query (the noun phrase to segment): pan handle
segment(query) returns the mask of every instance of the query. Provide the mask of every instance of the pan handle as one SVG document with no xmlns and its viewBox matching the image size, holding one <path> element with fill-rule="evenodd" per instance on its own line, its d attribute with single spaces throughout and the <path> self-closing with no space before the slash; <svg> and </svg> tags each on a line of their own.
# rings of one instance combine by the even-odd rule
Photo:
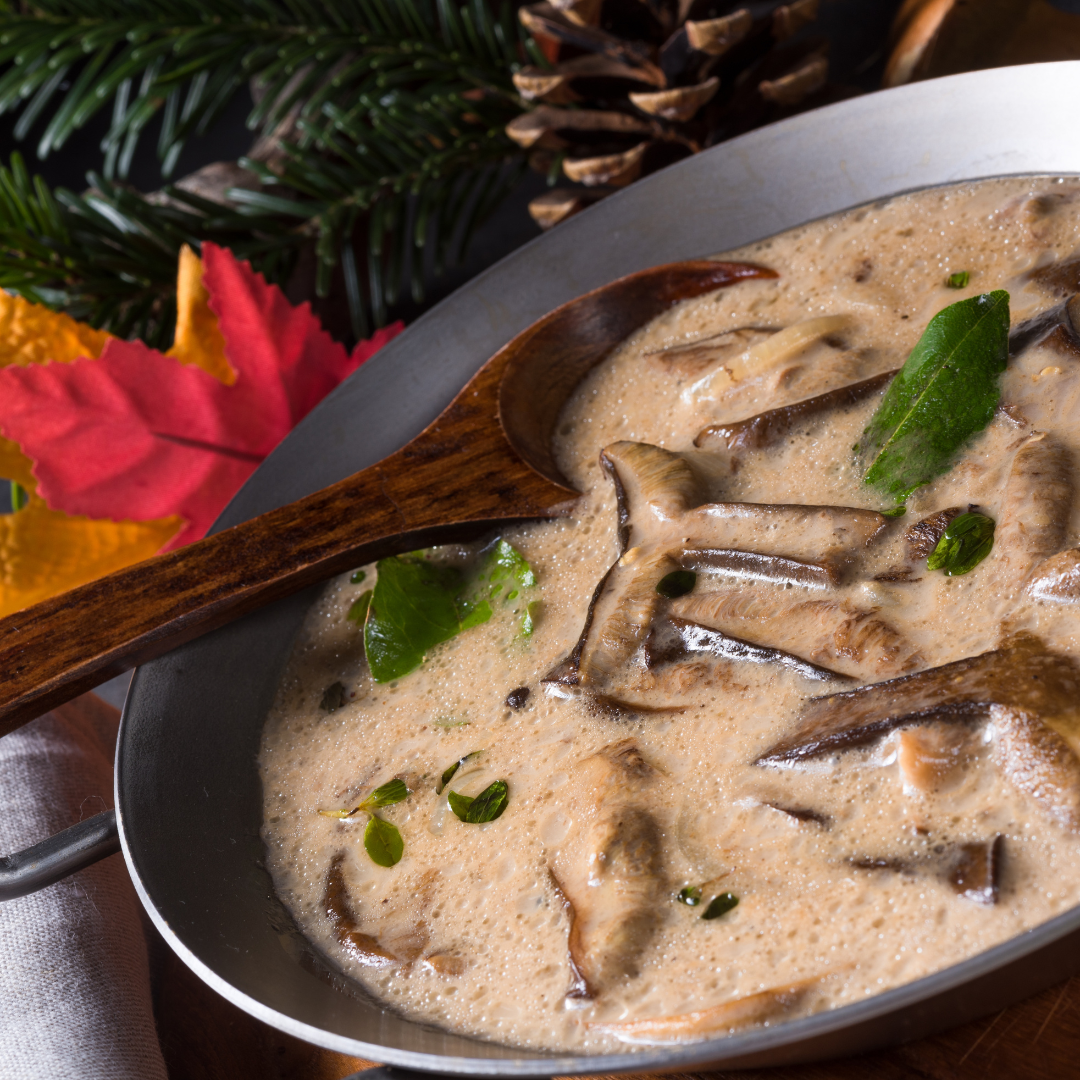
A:
<svg viewBox="0 0 1080 1080">
<path fill-rule="evenodd" d="M 115 811 L 110 809 L 74 825 L 33 846 L 0 859 L 0 901 L 10 900 L 36 892 L 120 850 L 120 843 Z"/>
</svg>

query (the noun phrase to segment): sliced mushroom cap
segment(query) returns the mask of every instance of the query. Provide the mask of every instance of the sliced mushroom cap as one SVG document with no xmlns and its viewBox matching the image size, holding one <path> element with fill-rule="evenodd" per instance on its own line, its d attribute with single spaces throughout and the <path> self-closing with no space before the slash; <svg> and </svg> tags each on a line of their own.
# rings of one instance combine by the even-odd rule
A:
<svg viewBox="0 0 1080 1080">
<path fill-rule="evenodd" d="M 1001 856 L 1003 849 L 1003 837 L 998 835 L 984 841 L 965 842 L 937 845 L 928 856 L 917 857 L 899 856 L 862 856 L 848 859 L 849 866 L 866 870 L 885 870 L 909 874 L 915 874 L 928 871 L 948 884 L 957 895 L 972 902 L 989 905 L 995 904 L 998 898 Z"/>
<path fill-rule="evenodd" d="M 1072 603 L 1080 601 L 1080 549 L 1073 548 L 1061 552 L 1047 559 L 1038 566 L 1028 586 L 1028 591 L 1034 598 L 1062 603 Z"/>
<path fill-rule="evenodd" d="M 1071 658 L 1051 652 L 1035 637 L 1023 634 L 1001 648 L 918 673 L 811 700 L 801 711 L 793 731 L 759 758 L 757 764 L 781 763 L 816 757 L 866 743 L 895 728 L 935 718 L 967 721 L 986 717 L 992 705 L 1005 705 L 1026 713 L 1055 728 L 1063 725 L 1070 731 L 1080 723 L 1080 669 Z"/>
<path fill-rule="evenodd" d="M 1034 564 L 1060 551 L 1064 545 L 1073 502 L 1074 487 L 1071 457 L 1068 450 L 1044 432 L 1034 432 L 1023 444 L 1015 455 L 1006 483 L 995 540 L 996 553 L 1012 579 L 1018 581 L 1027 576 Z"/>
<path fill-rule="evenodd" d="M 996 735 L 993 749 L 993 758 L 1000 771 L 1012 785 L 1039 804 L 1064 827 L 1080 831 L 1080 761 L 1077 757 L 1080 731 L 1075 712 L 1066 708 L 1056 714 L 1041 714 L 1012 706 L 994 704 L 989 711 Z"/>
<path fill-rule="evenodd" d="M 684 25 L 690 47 L 711 56 L 721 56 L 745 38 L 752 28 L 753 18 L 749 10 L 743 8 L 720 18 L 704 20 L 687 20 Z"/>
<path fill-rule="evenodd" d="M 950 507 L 930 515 L 913 524 L 905 531 L 903 539 L 909 558 L 916 560 L 926 560 L 934 550 L 950 522 L 965 512 L 962 507 Z"/>
<path fill-rule="evenodd" d="M 377 939 L 360 931 L 356 918 L 352 911 L 343 872 L 344 854 L 339 854 L 332 859 L 327 877 L 322 906 L 337 939 L 350 959 L 365 966 L 384 967 L 401 963 L 399 958 L 380 945 Z"/>
<path fill-rule="evenodd" d="M 823 565 L 842 566 L 877 539 L 887 526 L 888 520 L 879 512 L 853 507 L 743 503 L 706 503 L 688 511 L 681 519 L 682 532 L 687 537 L 686 548 L 725 548 L 782 556 L 801 561 Z"/>
<path fill-rule="evenodd" d="M 793 653 L 733 637 L 703 625 L 672 616 L 655 626 L 649 640 L 649 666 L 682 660 L 703 655 L 715 659 L 771 665 L 785 668 L 815 682 L 844 680 L 848 677 L 808 661 Z"/>
<path fill-rule="evenodd" d="M 777 332 L 777 328 L 765 326 L 747 326 L 736 328 L 683 344 L 672 346 L 645 354 L 649 360 L 676 374 L 685 375 L 696 375 L 712 364 L 730 355 L 747 351 L 752 346 Z"/>
<path fill-rule="evenodd" d="M 840 600 L 793 600 L 790 595 L 740 589 L 689 595 L 673 602 L 670 609 L 672 617 L 712 628 L 744 641 L 790 653 L 842 677 L 872 677 L 908 670 L 922 659 L 914 646 L 873 610 L 860 609 Z"/>
<path fill-rule="evenodd" d="M 606 185 L 621 187 L 630 184 L 640 176 L 642 169 L 642 161 L 650 143 L 643 142 L 625 152 L 578 159 L 565 158 L 563 162 L 563 172 L 571 181 L 589 186 Z"/>
<path fill-rule="evenodd" d="M 827 412 L 852 407 L 886 388 L 896 374 L 894 370 L 788 405 L 767 411 L 736 423 L 710 426 L 702 430 L 693 441 L 696 448 L 736 451 L 761 449 L 785 438 L 792 429 Z"/>
<path fill-rule="evenodd" d="M 601 464 L 612 479 L 616 489 L 620 525 L 628 523 L 633 516 L 639 523 L 639 529 L 651 533 L 656 531 L 655 525 L 680 519 L 689 509 L 700 504 L 705 496 L 697 476 L 684 456 L 650 444 L 627 441 L 621 441 L 605 447 L 601 453 Z"/>
<path fill-rule="evenodd" d="M 671 121 L 689 121 L 699 109 L 714 97 L 719 86 L 719 79 L 714 76 L 695 86 L 681 87 L 647 93 L 629 93 L 629 100 L 645 113 Z"/>
<path fill-rule="evenodd" d="M 774 80 L 762 80 L 758 86 L 759 92 L 767 101 L 784 106 L 792 106 L 797 104 L 810 94 L 822 88 L 827 81 L 829 68 L 827 58 L 820 56 L 811 56 L 795 70 Z"/>
<path fill-rule="evenodd" d="M 1073 359 L 1080 358 L 1080 292 L 1051 308 L 1021 323 L 1009 333 L 1009 351 L 1011 356 L 1017 356 L 1033 346 L 1046 346 Z"/>
<path fill-rule="evenodd" d="M 900 732 L 897 749 L 897 761 L 905 792 L 910 793 L 921 792 L 930 793 L 953 783 L 963 775 L 974 748 L 972 733 L 964 727 L 939 722 L 931 724 L 908 727 Z"/>
<path fill-rule="evenodd" d="M 615 1022 L 595 1022 L 588 1025 L 591 1029 L 611 1035 L 625 1043 L 637 1045 L 667 1045 L 699 1041 L 752 1026 L 771 1022 L 792 1014 L 819 980 L 806 980 L 744 996 L 710 1008 L 683 1014 Z"/>
<path fill-rule="evenodd" d="M 831 561 L 815 562 L 772 554 L 734 549 L 691 549 L 683 550 L 678 560 L 681 567 L 745 583 L 757 581 L 791 585 L 800 585 L 812 588 L 836 588 L 840 583 L 840 565 Z"/>
<path fill-rule="evenodd" d="M 611 111 L 593 110 L 571 110 L 542 105 L 514 118 L 506 127 L 506 134 L 521 147 L 526 148 L 541 146 L 553 149 L 563 149 L 567 144 L 557 133 L 562 130 L 602 132 L 623 135 L 648 134 L 651 130 L 649 124 L 628 114 Z"/>
<path fill-rule="evenodd" d="M 596 202 L 606 197 L 611 192 L 598 189 L 572 189 L 556 188 L 543 193 L 529 202 L 528 207 L 530 214 L 541 228 L 548 229 L 565 220 Z"/>
<path fill-rule="evenodd" d="M 571 909 L 568 948 L 576 980 L 570 996 L 592 998 L 613 985 L 637 975 L 640 958 L 654 937 L 663 912 L 662 896 L 666 887 L 661 828 L 644 804 L 646 791 L 657 781 L 657 771 L 647 762 L 633 740 L 622 740 L 585 759 L 573 769 L 568 806 L 573 826 L 554 857 L 553 874 Z"/>
</svg>

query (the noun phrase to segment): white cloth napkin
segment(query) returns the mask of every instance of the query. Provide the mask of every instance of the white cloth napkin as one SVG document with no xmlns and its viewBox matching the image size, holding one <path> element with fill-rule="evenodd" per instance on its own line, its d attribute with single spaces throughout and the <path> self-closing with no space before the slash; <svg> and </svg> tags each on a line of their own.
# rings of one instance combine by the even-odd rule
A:
<svg viewBox="0 0 1080 1080">
<path fill-rule="evenodd" d="M 36 894 L 0 904 L 0 1079 L 18 1080 L 168 1080 L 153 1019 L 146 943 L 137 898 L 120 855 L 115 855 Z M 112 763 L 119 712 L 91 694 L 85 696 L 0 739 L 0 854 L 9 854 L 112 805 Z"/>
</svg>

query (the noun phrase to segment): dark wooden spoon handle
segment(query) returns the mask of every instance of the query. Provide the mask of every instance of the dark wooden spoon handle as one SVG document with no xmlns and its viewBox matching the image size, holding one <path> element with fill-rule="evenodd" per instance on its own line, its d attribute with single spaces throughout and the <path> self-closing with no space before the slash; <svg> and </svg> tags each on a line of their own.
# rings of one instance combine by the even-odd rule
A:
<svg viewBox="0 0 1080 1080">
<path fill-rule="evenodd" d="M 396 454 L 328 488 L 186 547 L 124 569 L 0 620 L 0 735 L 109 678 L 268 603 L 335 574 L 398 551 L 476 538 L 497 525 L 560 514 L 573 504 L 575 493 L 540 477 L 506 444 L 495 413 L 495 391 L 502 365 L 488 366 L 466 387 L 477 395 L 462 393 L 432 426 Z"/>
<path fill-rule="evenodd" d="M 477 538 L 497 526 L 566 514 L 576 498 L 554 462 L 549 443 L 559 410 L 579 380 L 631 332 L 677 302 L 748 278 L 777 276 L 770 270 L 752 265 L 698 260 L 657 267 L 628 276 L 560 307 L 523 332 L 488 361 L 433 424 L 401 450 L 373 466 L 319 492 L 189 546 L 114 573 L 0 620 L 0 736 L 115 675 L 264 605 L 348 569 L 403 550 Z"/>
</svg>

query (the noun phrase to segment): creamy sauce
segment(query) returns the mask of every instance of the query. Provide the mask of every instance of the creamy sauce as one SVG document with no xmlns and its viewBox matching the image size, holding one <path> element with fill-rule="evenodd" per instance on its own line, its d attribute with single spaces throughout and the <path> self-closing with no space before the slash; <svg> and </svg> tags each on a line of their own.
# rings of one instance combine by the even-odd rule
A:
<svg viewBox="0 0 1080 1080">
<path fill-rule="evenodd" d="M 583 382 L 562 415 L 556 448 L 564 472 L 584 494 L 571 518 L 506 531 L 537 573 L 536 631 L 526 640 L 510 610 L 434 649 L 421 668 L 391 684 L 373 683 L 349 606 L 376 579 L 333 581 L 308 615 L 266 726 L 261 757 L 269 863 L 279 894 L 314 945 L 391 1009 L 450 1030 L 533 1049 L 597 1052 L 698 1038 L 848 1004 L 952 965 L 1074 906 L 1080 898 L 1080 785 L 1065 718 L 1045 776 L 1015 746 L 1046 734 L 1004 703 L 969 717 L 903 724 L 827 753 L 754 761 L 795 738 L 810 699 L 979 655 L 1027 631 L 1057 653 L 1080 658 L 1078 604 L 1030 591 L 1043 559 L 1080 542 L 1080 514 L 1071 504 L 1071 462 L 1080 461 L 1080 357 L 1057 337 L 1009 359 L 998 414 L 945 475 L 914 493 L 902 518 L 886 520 L 868 544 L 845 533 L 827 579 L 790 584 L 748 578 L 744 569 L 701 570 L 691 594 L 662 604 L 650 586 L 643 626 L 667 613 L 802 660 L 803 668 L 694 654 L 645 667 L 641 640 L 587 641 L 577 685 L 540 682 L 571 654 L 594 588 L 619 554 L 615 488 L 597 461 L 600 448 L 631 441 L 684 454 L 704 502 L 885 508 L 865 485 L 851 452 L 882 394 L 802 420 L 763 449 L 731 449 L 717 434 L 692 447 L 699 433 L 900 367 L 933 314 L 954 301 L 1002 287 L 1010 292 L 1013 326 L 1060 302 L 1051 274 L 1030 272 L 1070 258 L 1080 245 L 1080 181 L 1035 178 L 938 188 L 831 217 L 724 256 L 774 267 L 778 279 L 747 281 L 678 306 L 637 333 Z M 661 576 L 650 537 L 720 536 L 744 528 L 682 504 L 646 511 L 630 451 L 613 450 L 614 467 L 630 491 L 631 546 L 596 613 L 603 626 L 636 569 Z M 942 509 L 972 505 L 999 523 L 991 556 L 963 577 L 928 571 L 904 537 L 915 522 Z M 366 816 L 333 821 L 318 810 L 348 807 L 393 776 L 405 779 L 411 797 L 378 813 L 400 829 L 405 855 L 392 869 L 373 864 L 361 843 Z M 510 785 L 507 812 L 486 825 L 460 823 L 435 788 L 447 765 L 478 749 L 449 787 L 474 796 L 499 777 Z M 753 525 L 755 551 L 826 548 L 835 523 L 780 516 Z M 1064 474 L 1049 500 L 1027 491 L 1018 458 L 1032 431 L 1047 433 Z M 349 924 L 377 954 L 348 948 L 327 904 L 327 881 L 335 866 Z M 1073 580 L 1068 554 L 1043 575 L 1043 594 Z M 710 898 L 730 891 L 740 903 L 718 919 L 699 917 Z M 347 693 L 340 709 L 320 708 L 326 686 L 340 681 Z M 683 887 L 700 887 L 703 903 L 691 908 L 676 899 Z M 437 559 L 462 562 L 475 548 L 440 549 Z M 966 288 L 946 288 L 947 276 L 969 270 Z M 518 687 L 531 690 L 520 709 L 505 700 Z M 812 666 L 850 678 L 818 682 Z"/>
</svg>

